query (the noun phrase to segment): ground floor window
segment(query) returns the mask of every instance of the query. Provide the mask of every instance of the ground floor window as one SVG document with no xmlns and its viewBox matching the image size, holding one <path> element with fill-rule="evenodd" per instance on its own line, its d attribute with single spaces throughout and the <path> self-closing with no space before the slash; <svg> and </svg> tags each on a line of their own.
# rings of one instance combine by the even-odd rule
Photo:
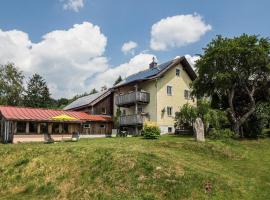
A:
<svg viewBox="0 0 270 200">
<path fill-rule="evenodd" d="M 168 133 L 172 133 L 172 127 L 168 127 Z"/>
<path fill-rule="evenodd" d="M 52 133 L 55 134 L 60 134 L 60 124 L 58 123 L 53 123 L 52 128 Z"/>
<path fill-rule="evenodd" d="M 105 126 L 106 125 L 102 124 L 101 123 L 100 128 L 105 128 Z"/>
<path fill-rule="evenodd" d="M 32 133 L 37 133 L 37 123 L 35 122 L 29 122 L 29 132 Z"/>
<path fill-rule="evenodd" d="M 26 122 L 17 122 L 17 133 L 26 133 Z"/>
<path fill-rule="evenodd" d="M 42 134 L 48 133 L 48 124 L 46 123 L 40 123 L 40 130 Z"/>
<path fill-rule="evenodd" d="M 70 126 L 68 124 L 64 124 L 62 125 L 63 129 L 63 133 L 69 133 L 68 127 Z"/>
</svg>

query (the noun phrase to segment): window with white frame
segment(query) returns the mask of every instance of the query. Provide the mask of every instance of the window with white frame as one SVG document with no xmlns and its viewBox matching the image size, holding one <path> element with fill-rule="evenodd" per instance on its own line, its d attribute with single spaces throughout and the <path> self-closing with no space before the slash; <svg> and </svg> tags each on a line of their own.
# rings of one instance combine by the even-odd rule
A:
<svg viewBox="0 0 270 200">
<path fill-rule="evenodd" d="M 180 76 L 180 69 L 178 68 L 176 68 L 176 76 Z"/>
<path fill-rule="evenodd" d="M 172 96 L 172 86 L 167 86 L 167 94 L 168 96 Z"/>
<path fill-rule="evenodd" d="M 167 109 L 167 114 L 168 116 L 172 116 L 173 108 L 170 106 L 168 106 Z"/>
<path fill-rule="evenodd" d="M 102 114 L 106 114 L 106 109 L 107 108 L 103 107 L 102 107 L 101 111 L 102 109 Z"/>
<path fill-rule="evenodd" d="M 186 99 L 190 99 L 190 91 L 188 90 L 184 90 L 184 98 Z"/>
</svg>

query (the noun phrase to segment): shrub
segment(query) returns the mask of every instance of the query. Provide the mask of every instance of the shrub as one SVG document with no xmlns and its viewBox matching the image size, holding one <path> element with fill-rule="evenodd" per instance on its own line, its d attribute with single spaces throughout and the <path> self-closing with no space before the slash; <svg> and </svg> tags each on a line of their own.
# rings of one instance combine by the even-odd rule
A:
<svg viewBox="0 0 270 200">
<path fill-rule="evenodd" d="M 234 134 L 230 129 L 226 129 L 220 130 L 214 128 L 212 129 L 211 129 L 209 133 L 209 137 L 212 139 L 226 139 L 231 138 L 235 135 Z"/>
<path fill-rule="evenodd" d="M 145 125 L 142 131 L 142 135 L 143 135 L 145 139 L 158 139 L 160 136 L 161 131 L 160 131 L 159 127 L 155 126 L 153 126 Z"/>
<path fill-rule="evenodd" d="M 230 125 L 227 115 L 226 111 L 211 109 L 210 108 L 208 112 L 205 116 L 205 123 L 208 123 L 211 127 L 219 130 L 220 129 L 229 127 Z"/>
</svg>

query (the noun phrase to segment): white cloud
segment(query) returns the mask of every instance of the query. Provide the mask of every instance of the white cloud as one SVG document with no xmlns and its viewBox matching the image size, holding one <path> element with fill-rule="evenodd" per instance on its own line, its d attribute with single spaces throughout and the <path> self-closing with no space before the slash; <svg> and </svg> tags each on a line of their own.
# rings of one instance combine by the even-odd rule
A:
<svg viewBox="0 0 270 200">
<path fill-rule="evenodd" d="M 124 54 L 131 53 L 133 56 L 135 52 L 134 53 L 134 49 L 138 46 L 136 42 L 132 41 L 130 41 L 125 43 L 124 43 L 121 49 Z"/>
<path fill-rule="evenodd" d="M 200 59 L 200 57 L 195 55 L 196 56 L 192 56 L 188 54 L 186 55 L 185 56 L 185 57 L 193 68 L 194 68 L 194 67 L 196 63 L 196 61 Z"/>
<path fill-rule="evenodd" d="M 80 9 L 84 7 L 84 0 L 61 0 L 63 3 L 63 9 L 68 10 L 74 10 L 72 11 L 78 12 L 79 10 Z"/>
<path fill-rule="evenodd" d="M 95 86 L 89 84 L 87 80 L 91 79 L 96 73 L 104 72 L 108 67 L 108 63 L 107 58 L 103 56 L 107 43 L 107 39 L 101 32 L 99 27 L 87 22 L 80 24 L 76 24 L 71 28 L 67 30 L 58 30 L 45 34 L 40 42 L 34 43 L 30 40 L 27 33 L 18 30 L 4 31 L 0 30 L 0 63 L 4 64 L 8 62 L 13 62 L 29 76 L 34 73 L 39 73 L 45 78 L 50 88 L 51 92 L 55 98 L 64 97 L 70 97 L 76 94 L 88 91 Z"/>
<path fill-rule="evenodd" d="M 109 69 L 104 72 L 99 74 L 91 81 L 93 85 L 98 85 L 97 89 L 98 88 L 104 85 L 111 86 L 115 81 L 118 77 L 120 75 L 121 75 L 123 79 L 130 75 L 146 69 L 148 69 L 149 65 L 152 61 L 153 57 L 157 58 L 152 54 L 150 54 L 140 53 L 129 60 L 129 62 L 121 64 L 121 65 Z"/>
<path fill-rule="evenodd" d="M 193 15 L 189 14 L 190 15 L 178 15 L 162 19 L 158 22 L 153 25 L 151 31 L 151 36 L 150 47 L 154 50 L 167 50 L 171 48 L 180 47 L 198 41 L 204 34 L 212 29 L 211 25 L 205 23 L 200 15 L 194 14 Z"/>
</svg>

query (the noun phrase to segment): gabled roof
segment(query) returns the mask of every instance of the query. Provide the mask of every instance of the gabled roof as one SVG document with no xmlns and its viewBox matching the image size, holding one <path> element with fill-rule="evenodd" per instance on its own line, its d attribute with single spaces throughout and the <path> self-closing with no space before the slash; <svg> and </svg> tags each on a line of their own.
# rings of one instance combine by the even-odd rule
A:
<svg viewBox="0 0 270 200">
<path fill-rule="evenodd" d="M 59 115 L 64 115 L 77 119 L 75 120 L 70 120 L 70 123 L 71 122 L 75 122 L 96 121 L 111 121 L 111 118 L 107 116 L 91 115 L 88 114 L 83 112 L 69 111 L 51 109 L 33 108 L 16 107 L 10 106 L 0 106 L 0 112 L 3 117 L 7 120 L 29 121 L 40 121 L 53 122 L 57 122 L 54 117 L 61 116 Z M 68 119 L 64 121 L 69 121 Z"/>
<path fill-rule="evenodd" d="M 150 80 L 159 77 L 172 67 L 176 65 L 181 63 L 186 71 L 192 80 L 195 80 L 197 76 L 196 74 L 184 56 L 183 57 L 177 58 L 164 63 L 157 66 L 153 68 L 148 68 L 150 69 L 145 70 L 129 76 L 121 82 L 115 86 L 115 88 L 126 85 L 130 83 L 136 82 L 139 81 Z"/>
<path fill-rule="evenodd" d="M 72 104 L 67 105 L 64 109 L 65 110 L 70 110 L 83 107 L 90 105 L 94 105 L 98 102 L 106 97 L 111 94 L 111 90 L 107 90 L 105 91 L 104 91 L 89 95 L 79 98 L 71 103 Z"/>
</svg>

